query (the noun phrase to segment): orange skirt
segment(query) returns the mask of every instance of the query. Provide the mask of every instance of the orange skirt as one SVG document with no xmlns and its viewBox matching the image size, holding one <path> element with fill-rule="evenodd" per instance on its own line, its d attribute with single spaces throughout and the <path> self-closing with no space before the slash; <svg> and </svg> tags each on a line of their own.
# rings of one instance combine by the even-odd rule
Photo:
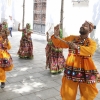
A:
<svg viewBox="0 0 100 100">
<path fill-rule="evenodd" d="M 9 53 L 7 51 L 3 50 L 0 49 L 0 82 L 5 82 L 6 80 L 6 71 L 11 71 L 13 68 L 13 63 L 11 62 L 13 62 L 11 57 Z"/>
<path fill-rule="evenodd" d="M 64 74 L 69 80 L 73 80 L 75 82 L 79 82 L 84 83 L 85 82 L 89 84 L 91 83 L 100 82 L 100 79 L 97 77 L 99 73 L 96 68 L 92 60 L 92 58 L 88 56 L 88 57 L 79 56 L 73 55 L 69 55 L 66 61 L 66 65 L 65 69 Z"/>
</svg>

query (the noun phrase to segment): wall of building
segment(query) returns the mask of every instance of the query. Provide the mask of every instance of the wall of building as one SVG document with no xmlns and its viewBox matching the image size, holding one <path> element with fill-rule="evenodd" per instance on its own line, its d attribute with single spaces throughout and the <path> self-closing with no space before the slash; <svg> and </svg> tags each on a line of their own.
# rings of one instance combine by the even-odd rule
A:
<svg viewBox="0 0 100 100">
<path fill-rule="evenodd" d="M 64 20 L 64 36 L 68 35 L 66 36 L 68 36 L 72 34 L 78 35 L 79 33 L 79 29 L 82 24 L 85 20 L 91 21 L 95 26 L 96 24 L 96 30 L 94 30 L 91 34 L 90 32 L 90 37 L 96 41 L 97 42 L 98 50 L 99 52 L 100 50 L 100 39 L 99 34 L 100 30 L 99 26 L 100 28 L 100 0 L 89 0 L 89 2 L 87 6 L 85 5 L 86 6 L 79 5 L 81 6 L 73 6 L 73 3 L 72 2 L 68 0 L 63 0 L 65 1 L 64 5 L 65 3 L 64 8 L 64 15 L 65 19 Z"/>
<path fill-rule="evenodd" d="M 46 13 L 46 25 L 45 32 L 47 32 L 51 26 L 56 26 L 54 25 L 59 24 L 60 20 L 60 14 L 61 4 L 61 0 L 47 0 L 47 4 Z"/>
<path fill-rule="evenodd" d="M 40 34 L 45 34 L 45 27 L 46 15 L 47 1 L 48 0 L 34 0 L 34 2 L 33 7 L 34 5 L 33 10 L 33 17 L 34 15 L 33 22 L 33 28 L 34 32 L 36 32 Z"/>
<path fill-rule="evenodd" d="M 17 30 L 18 26 L 18 23 L 21 23 L 21 27 L 22 25 L 23 11 L 23 0 L 0 0 L 0 6 L 1 4 L 0 9 L 0 22 L 1 22 L 8 19 L 9 15 L 11 15 L 15 23 L 14 27 L 12 28 L 15 30 Z M 26 24 L 26 23 L 30 23 L 31 24 L 31 28 L 33 28 L 33 0 L 31 0 L 29 3 L 29 0 L 25 0 L 25 23 L 24 28 Z"/>
<path fill-rule="evenodd" d="M 100 28 L 100 0 L 89 0 L 89 1 L 88 5 L 80 5 L 80 3 L 75 6 L 74 4 L 73 6 L 72 0 L 64 0 L 64 17 L 63 22 L 64 20 L 63 34 L 64 36 L 68 36 L 72 34 L 77 35 L 79 34 L 79 29 L 82 23 L 86 20 L 93 22 L 96 26 L 96 30 L 93 31 L 89 36 L 97 42 L 98 50 L 99 52 L 100 50 L 100 39 L 99 34 Z M 13 19 L 14 19 L 15 23 L 14 29 L 17 30 L 18 24 L 19 23 L 23 24 L 22 23 L 22 18 L 23 4 L 23 0 L 0 0 L 0 22 L 1 22 L 6 19 L 7 19 L 9 15 L 12 15 Z M 59 24 L 60 20 L 61 6 L 61 0 L 47 0 L 46 17 L 46 25 L 45 32 L 48 31 L 51 26 L 56 26 L 54 25 Z M 29 3 L 29 0 L 26 0 L 25 7 L 26 5 L 25 12 L 25 25 L 27 22 L 31 23 L 32 28 L 33 26 L 33 4 L 34 0 L 31 0 Z"/>
<path fill-rule="evenodd" d="M 96 41 L 97 43 L 98 50 L 96 50 L 100 52 L 100 39 L 99 35 L 100 29 L 100 0 L 88 0 L 89 2 L 84 4 L 80 3 L 76 4 L 73 5 L 73 4 L 72 0 L 64 0 L 64 17 L 63 22 L 64 20 L 63 34 L 64 36 L 68 36 L 72 34 L 74 35 L 78 35 L 79 33 L 79 29 L 82 24 L 85 20 L 91 21 L 95 26 L 96 24 L 96 30 L 94 30 L 91 34 L 90 32 L 90 37 Z M 62 0 L 48 0 L 47 13 L 47 25 L 48 25 L 46 29 L 46 31 L 48 30 L 52 23 L 55 25 L 59 23 L 60 17 L 60 12 L 61 6 L 60 8 L 61 4 L 60 5 L 61 1 Z M 51 19 L 51 24 L 50 22 Z M 49 22 L 49 26 L 48 24 Z"/>
</svg>

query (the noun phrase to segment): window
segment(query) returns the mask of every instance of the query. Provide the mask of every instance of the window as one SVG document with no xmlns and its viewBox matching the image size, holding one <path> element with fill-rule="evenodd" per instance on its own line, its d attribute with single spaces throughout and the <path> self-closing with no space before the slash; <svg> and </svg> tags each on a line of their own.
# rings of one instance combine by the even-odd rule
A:
<svg viewBox="0 0 100 100">
<path fill-rule="evenodd" d="M 81 7 L 85 7 L 86 6 L 87 7 L 89 3 L 89 0 L 72 0 L 73 6 L 78 7 L 78 6 Z"/>
</svg>

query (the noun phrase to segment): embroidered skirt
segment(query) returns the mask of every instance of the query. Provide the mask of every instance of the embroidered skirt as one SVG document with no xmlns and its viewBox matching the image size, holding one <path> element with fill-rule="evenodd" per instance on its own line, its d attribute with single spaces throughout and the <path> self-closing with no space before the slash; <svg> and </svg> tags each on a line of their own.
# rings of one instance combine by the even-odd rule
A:
<svg viewBox="0 0 100 100">
<path fill-rule="evenodd" d="M 51 73 L 58 73 L 63 71 L 65 64 L 65 58 L 64 58 L 62 49 L 57 48 L 49 44 L 48 43 L 45 49 L 46 51 L 46 67 L 48 67 L 49 68 Z"/>
<path fill-rule="evenodd" d="M 11 71 L 13 68 L 13 62 L 12 58 L 8 52 L 4 50 L 0 50 L 0 82 L 5 82 L 6 80 L 6 75 L 5 71 Z"/>
<path fill-rule="evenodd" d="M 33 58 L 33 47 L 32 40 L 33 39 L 29 38 L 23 36 L 20 42 L 20 46 L 17 54 L 18 54 L 20 58 L 29 58 L 29 59 Z"/>
<path fill-rule="evenodd" d="M 89 84 L 91 83 L 100 82 L 100 78 L 98 78 L 98 75 L 99 73 L 96 68 L 93 62 L 91 57 L 87 57 L 79 56 L 70 55 L 70 57 L 69 55 L 66 62 L 66 66 L 64 72 L 64 76 L 65 76 L 69 79 L 75 82 L 83 82 L 84 83 L 85 82 Z"/>
</svg>

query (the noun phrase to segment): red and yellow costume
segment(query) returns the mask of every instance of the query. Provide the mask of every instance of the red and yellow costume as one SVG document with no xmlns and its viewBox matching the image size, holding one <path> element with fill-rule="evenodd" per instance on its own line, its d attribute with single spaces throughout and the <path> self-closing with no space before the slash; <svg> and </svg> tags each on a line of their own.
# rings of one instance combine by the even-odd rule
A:
<svg viewBox="0 0 100 100">
<path fill-rule="evenodd" d="M 68 41 L 70 41 L 78 45 L 78 49 L 72 49 L 64 42 L 54 37 L 54 34 L 52 37 L 52 41 L 55 46 L 61 48 L 68 48 L 69 50 L 68 56 L 66 60 L 66 66 L 64 71 L 64 75 L 62 79 L 62 83 L 61 92 L 62 100 L 76 100 L 75 97 L 76 99 L 77 88 L 79 85 L 81 97 L 81 100 L 94 100 L 94 99 L 96 96 L 98 92 L 97 88 L 96 87 L 96 82 L 100 82 L 97 79 L 98 72 L 93 62 L 92 57 L 96 49 L 96 42 L 89 38 L 87 38 L 83 40 L 82 40 L 80 36 L 73 36 L 73 35 L 63 38 L 63 40 Z"/>
<path fill-rule="evenodd" d="M 7 50 L 9 50 L 11 48 L 10 42 L 8 40 L 6 41 L 6 40 L 4 41 L 0 35 L 0 82 L 5 82 L 6 81 L 6 71 L 9 71 L 12 70 L 13 67 L 13 63 L 12 63 L 13 62 L 12 59 L 9 53 L 8 52 Z M 8 41 L 8 42 L 7 42 Z"/>
</svg>

